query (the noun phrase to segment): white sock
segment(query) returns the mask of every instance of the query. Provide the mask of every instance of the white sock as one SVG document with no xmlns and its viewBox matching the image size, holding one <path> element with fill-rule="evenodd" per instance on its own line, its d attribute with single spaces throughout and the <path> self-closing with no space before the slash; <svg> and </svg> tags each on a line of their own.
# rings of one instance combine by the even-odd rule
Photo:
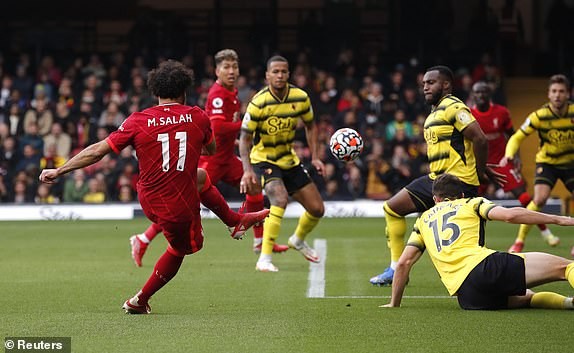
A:
<svg viewBox="0 0 574 353">
<path fill-rule="evenodd" d="M 391 261 L 390 267 L 394 270 L 396 270 L 396 268 L 398 264 L 399 263 L 395 261 Z"/>
<path fill-rule="evenodd" d="M 272 255 L 260 254 L 260 256 L 258 260 L 258 262 L 262 262 L 271 263 L 272 257 Z"/>
<path fill-rule="evenodd" d="M 552 234 L 549 228 L 544 229 L 546 230 L 541 231 L 541 235 L 544 237 L 546 237 L 552 235 Z"/>
<path fill-rule="evenodd" d="M 293 234 L 289 239 L 289 240 L 295 247 L 299 247 L 303 242 L 303 240 L 299 238 L 296 234 Z"/>
<path fill-rule="evenodd" d="M 254 237 L 253 240 L 254 246 L 258 246 L 258 245 L 262 244 L 262 242 L 263 238 L 261 237 L 262 238 L 258 238 Z"/>
<path fill-rule="evenodd" d="M 140 233 L 142 234 L 138 234 L 137 237 L 144 243 L 149 244 L 150 242 L 150 240 L 148 239 L 144 233 Z"/>
<path fill-rule="evenodd" d="M 574 309 L 574 298 L 570 297 L 569 297 L 564 300 L 564 307 L 567 309 Z"/>
</svg>

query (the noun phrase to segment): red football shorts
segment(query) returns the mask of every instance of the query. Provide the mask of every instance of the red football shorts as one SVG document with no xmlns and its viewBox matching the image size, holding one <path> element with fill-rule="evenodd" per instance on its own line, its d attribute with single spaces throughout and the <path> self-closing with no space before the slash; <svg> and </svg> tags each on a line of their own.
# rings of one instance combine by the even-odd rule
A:
<svg viewBox="0 0 574 353">
<path fill-rule="evenodd" d="M 202 156 L 200 159 L 198 167 L 206 170 L 209 176 L 211 181 L 214 185 L 221 181 L 233 186 L 239 186 L 243 174 L 243 170 L 241 161 L 237 156 L 223 160 L 215 160 L 212 158 L 206 158 Z"/>
<path fill-rule="evenodd" d="M 140 203 L 145 214 L 149 220 L 163 228 L 163 233 L 169 244 L 168 251 L 177 256 L 183 256 L 197 252 L 203 247 L 203 233 L 201 223 L 201 218 L 199 212 L 186 212 L 183 217 L 173 220 L 165 220 L 166 214 L 157 211 L 164 211 L 159 201 L 148 198 L 145 194 L 140 194 Z"/>
<path fill-rule="evenodd" d="M 177 223 L 159 220 L 158 224 L 163 228 L 163 233 L 169 244 L 169 251 L 178 256 L 182 256 L 194 253 L 200 250 L 203 246 L 203 242 L 204 240 L 200 217 L 198 215 L 197 219 L 192 222 Z"/>
</svg>

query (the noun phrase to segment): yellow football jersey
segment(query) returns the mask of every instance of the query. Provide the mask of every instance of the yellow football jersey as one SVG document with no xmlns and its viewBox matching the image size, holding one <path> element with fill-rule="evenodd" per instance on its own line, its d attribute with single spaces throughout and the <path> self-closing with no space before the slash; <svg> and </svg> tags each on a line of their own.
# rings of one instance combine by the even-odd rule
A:
<svg viewBox="0 0 574 353">
<path fill-rule="evenodd" d="M 496 205 L 490 201 L 481 197 L 467 198 L 441 202 L 423 213 L 417 220 L 407 244 L 418 247 L 421 251 L 427 250 L 432 261 L 450 295 L 454 295 L 474 267 L 495 251 L 484 247 L 485 235 L 485 222 L 488 218 L 489 211 Z"/>
<path fill-rule="evenodd" d="M 476 162 L 474 154 L 472 142 L 463 136 L 462 131 L 470 124 L 475 121 L 468 107 L 459 99 L 451 95 L 447 95 L 441 99 L 437 105 L 426 119 L 424 125 L 424 135 L 427 145 L 427 154 L 430 165 L 430 178 L 434 180 L 439 175 L 445 173 L 449 173 L 456 176 L 465 183 L 471 185 L 479 185 L 479 181 L 476 168 Z"/>
<path fill-rule="evenodd" d="M 302 119 L 306 123 L 313 122 L 313 113 L 309 97 L 303 90 L 289 84 L 283 101 L 276 97 L 267 87 L 258 92 L 253 98 L 249 104 L 242 123 L 242 130 L 254 134 L 254 145 L 250 154 L 251 163 L 268 162 L 276 165 L 284 169 L 289 169 L 299 164 L 300 160 L 292 149 L 298 119 Z"/>
<path fill-rule="evenodd" d="M 556 115 L 550 108 L 549 103 L 530 114 L 519 129 L 527 136 L 537 130 L 540 141 L 539 149 L 536 155 L 536 163 L 546 163 L 558 166 L 570 167 L 574 167 L 574 103 L 569 103 L 566 116 L 561 117 Z"/>
</svg>

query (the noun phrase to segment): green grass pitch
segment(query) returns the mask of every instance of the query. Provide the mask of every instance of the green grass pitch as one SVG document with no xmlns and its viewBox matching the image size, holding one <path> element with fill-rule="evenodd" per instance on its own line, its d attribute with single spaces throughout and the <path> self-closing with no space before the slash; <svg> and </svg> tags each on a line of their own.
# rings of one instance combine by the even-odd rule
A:
<svg viewBox="0 0 574 353">
<path fill-rule="evenodd" d="M 164 237 L 158 237 L 145 256 L 143 268 L 135 268 L 130 257 L 128 237 L 148 226 L 146 219 L 127 221 L 88 221 L 0 222 L 0 328 L 3 336 L 71 336 L 72 352 L 412 352 L 572 352 L 574 348 L 573 330 L 574 311 L 526 310 L 487 312 L 470 312 L 459 309 L 455 299 L 449 298 L 427 256 L 414 267 L 401 309 L 382 309 L 377 306 L 388 302 L 390 287 L 372 287 L 367 279 L 383 270 L 389 259 L 385 241 L 383 219 L 351 219 L 324 219 L 311 235 L 311 239 L 320 238 L 327 240 L 327 258 L 325 264 L 325 298 L 306 298 L 309 264 L 295 251 L 273 257 L 279 273 L 257 273 L 254 269 L 256 258 L 251 249 L 251 234 L 243 241 L 233 241 L 221 223 L 215 220 L 204 220 L 206 239 L 203 251 L 186 258 L 178 276 L 151 299 L 152 315 L 134 316 L 122 314 L 121 304 L 142 286 L 166 245 Z M 526 250 L 546 251 L 567 257 L 574 242 L 571 229 L 554 226 L 551 230 L 563 240 L 557 248 L 550 248 L 543 243 L 536 229 L 531 230 Z M 504 251 L 511 244 L 518 226 L 488 223 L 487 246 Z M 574 294 L 567 281 L 539 287 L 568 295 Z M 297 220 L 284 220 L 279 241 L 285 243 Z"/>
</svg>

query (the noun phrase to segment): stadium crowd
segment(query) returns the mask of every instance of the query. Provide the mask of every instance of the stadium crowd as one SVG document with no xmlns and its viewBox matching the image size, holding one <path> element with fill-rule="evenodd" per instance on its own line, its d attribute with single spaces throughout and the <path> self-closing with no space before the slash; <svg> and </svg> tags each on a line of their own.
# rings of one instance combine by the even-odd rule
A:
<svg viewBox="0 0 574 353">
<path fill-rule="evenodd" d="M 60 166 L 73 155 L 88 145 L 106 138 L 130 114 L 155 104 L 156 100 L 146 88 L 147 69 L 166 59 L 137 56 L 129 59 L 121 52 L 108 56 L 93 54 L 87 58 L 78 57 L 69 62 L 47 55 L 36 59 L 25 53 L 13 62 L 0 61 L 0 203 L 49 203 L 68 202 L 101 203 L 105 201 L 135 202 L 137 198 L 135 186 L 138 178 L 138 168 L 135 154 L 128 147 L 115 157 L 108 156 L 84 171 L 78 170 L 54 185 L 38 184 L 39 170 Z M 319 130 L 319 142 L 324 146 L 322 159 L 326 165 L 326 176 L 314 176 L 325 200 L 348 200 L 363 198 L 382 200 L 387 199 L 415 178 L 428 172 L 422 125 L 429 111 L 422 96 L 420 83 L 425 69 L 416 58 L 396 63 L 388 70 L 375 54 L 368 59 L 368 65 L 359 65 L 351 50 L 342 49 L 329 68 L 311 64 L 305 52 L 291 59 L 291 82 L 306 91 L 310 96 Z M 495 102 L 504 104 L 501 70 L 494 64 L 490 54 L 484 53 L 472 66 L 455 68 L 457 81 L 454 94 L 469 104 L 471 88 L 476 81 L 483 80 L 493 86 Z M 365 140 L 365 150 L 356 162 L 344 164 L 335 160 L 327 150 L 330 135 L 339 127 L 350 127 L 359 131 Z M 213 57 L 207 56 L 202 63 L 196 63 L 190 55 L 180 59 L 196 72 L 195 90 L 188 92 L 188 104 L 204 106 L 208 90 L 215 80 Z M 265 85 L 263 66 L 244 68 L 237 84 L 243 113 L 251 97 Z M 304 163 L 309 161 L 309 152 L 301 125 L 294 149 Z M 222 188 L 222 192 L 229 199 L 241 198 L 236 191 Z"/>
</svg>

